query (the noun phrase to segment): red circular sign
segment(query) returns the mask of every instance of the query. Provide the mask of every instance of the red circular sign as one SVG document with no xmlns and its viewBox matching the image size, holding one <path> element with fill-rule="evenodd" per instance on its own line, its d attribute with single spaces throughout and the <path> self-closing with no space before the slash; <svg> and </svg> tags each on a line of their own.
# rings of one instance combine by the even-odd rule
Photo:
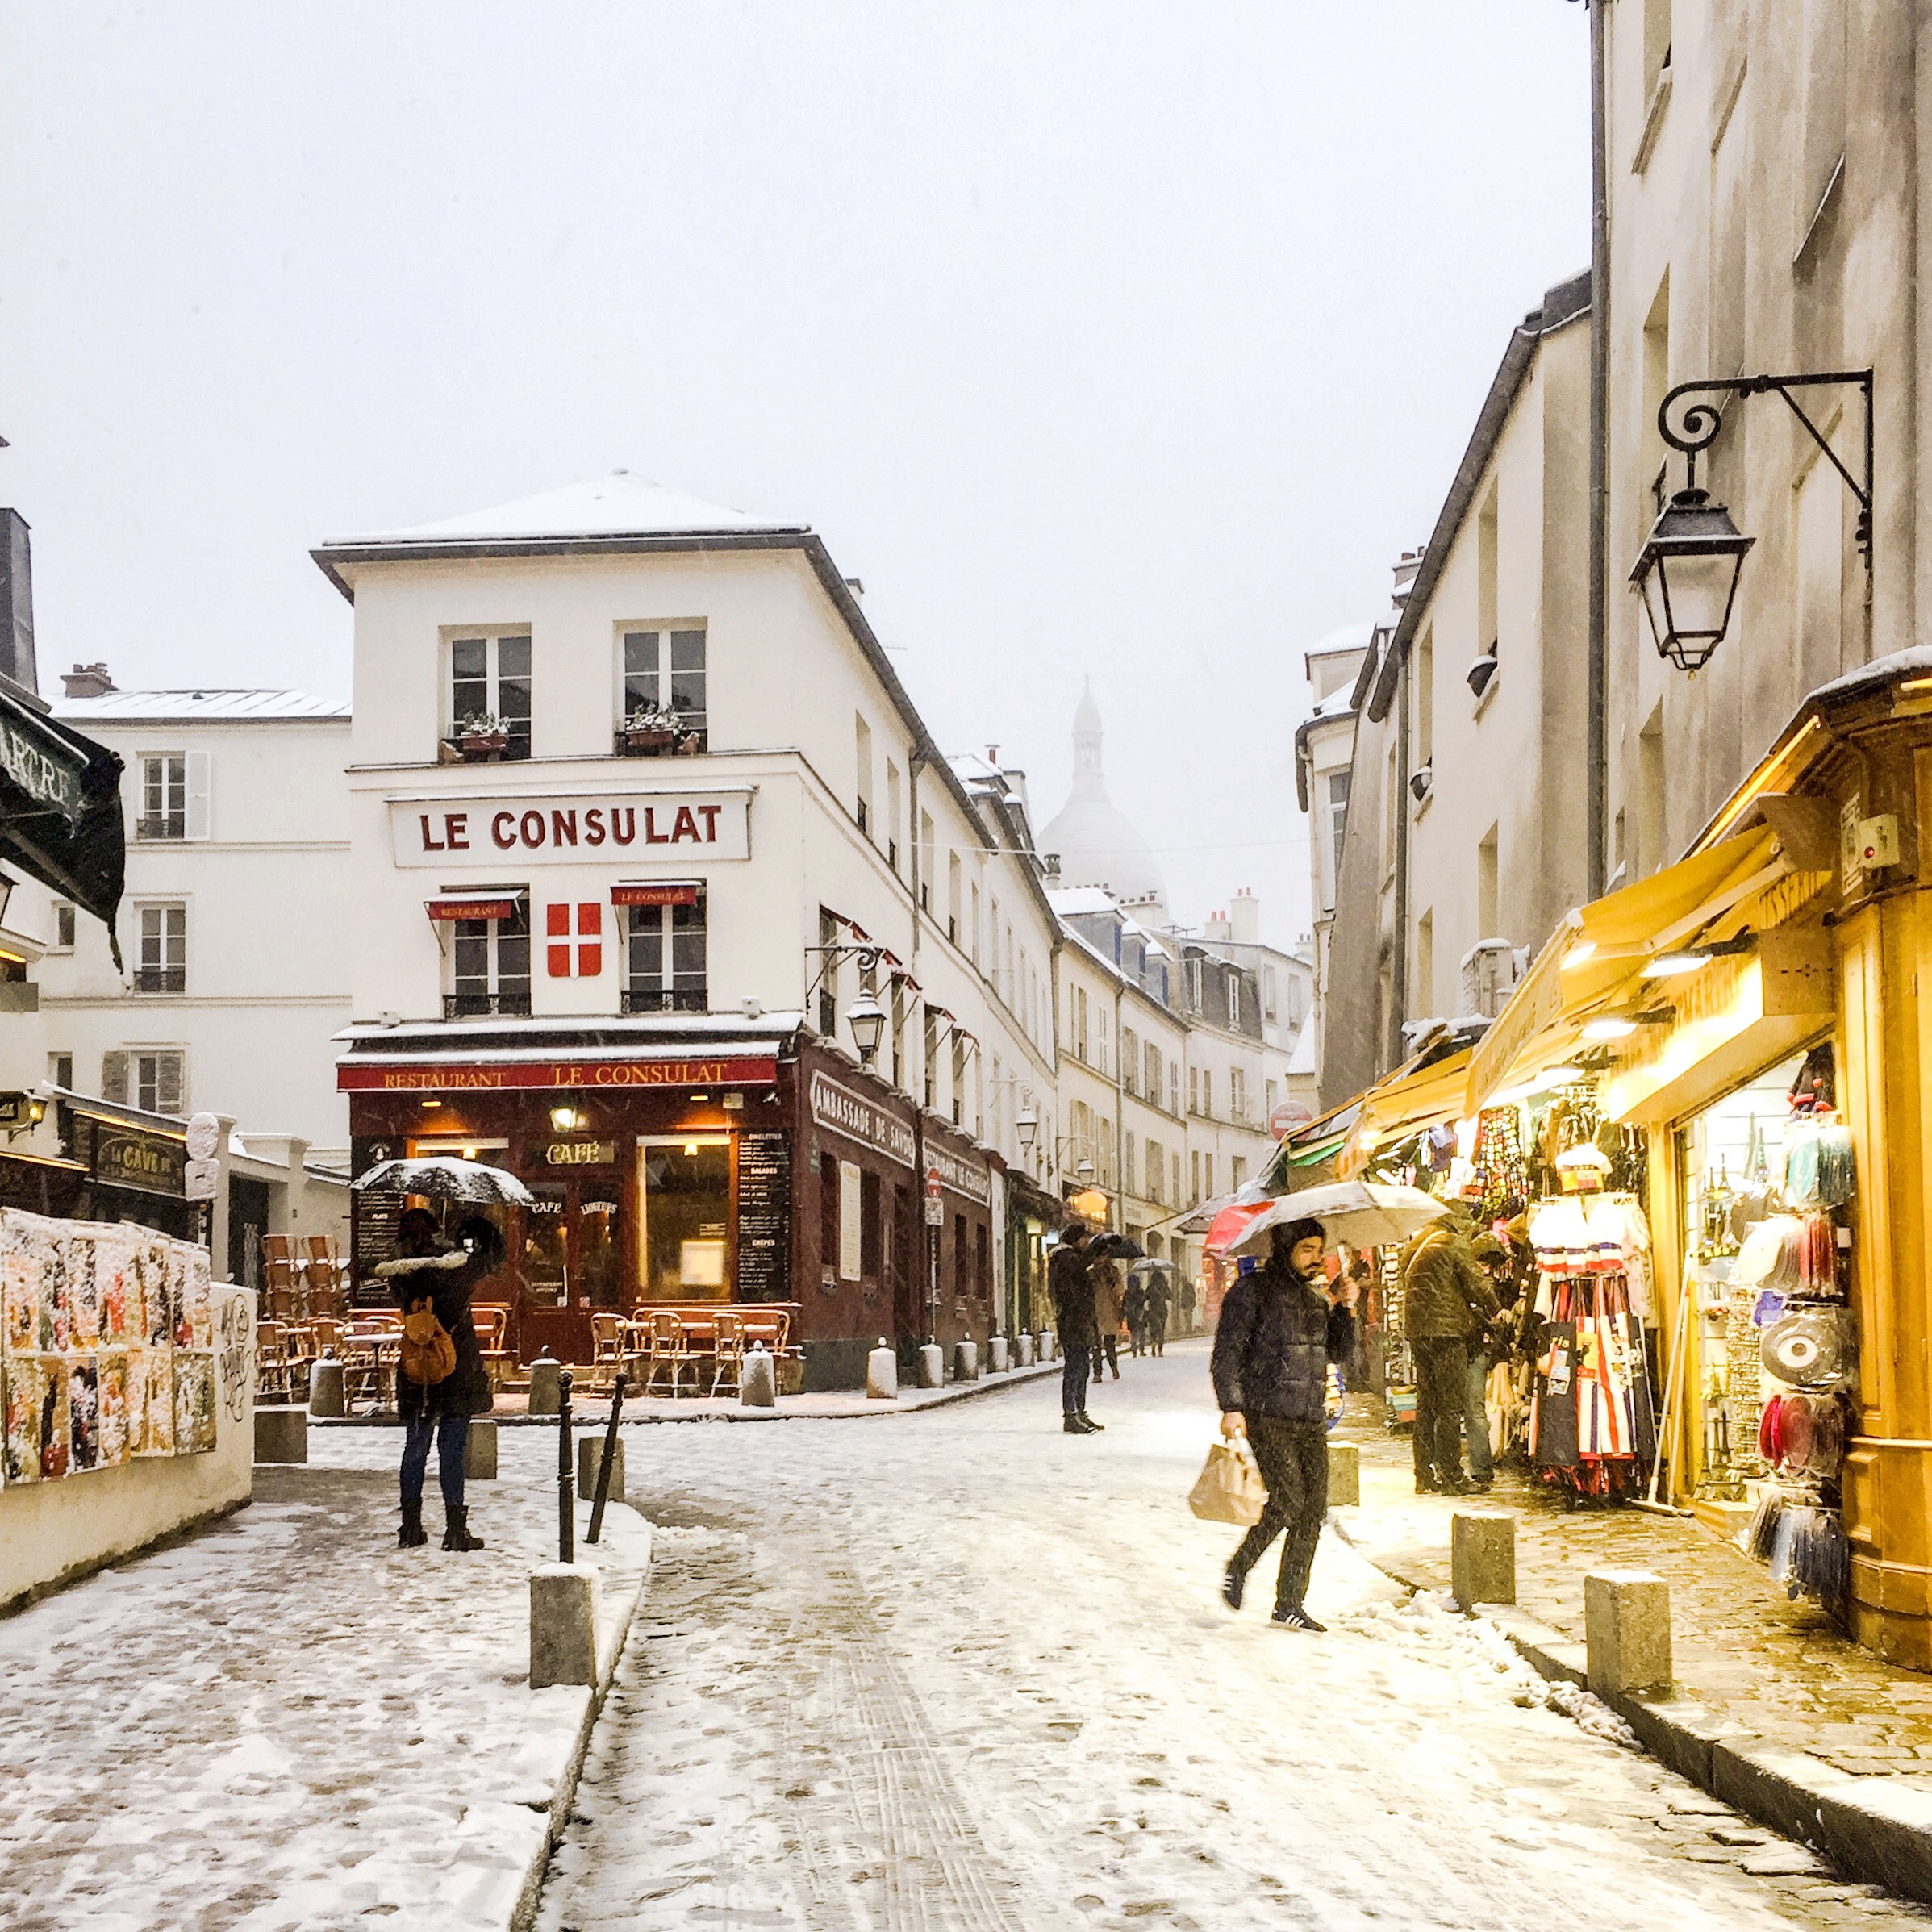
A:
<svg viewBox="0 0 1932 1932">
<path fill-rule="evenodd" d="M 1271 1115 L 1269 1123 L 1271 1134 L 1279 1141 L 1315 1117 L 1311 1110 L 1303 1104 L 1292 1100 L 1285 1100 L 1277 1106 Z"/>
<path fill-rule="evenodd" d="M 941 1194 L 941 1177 L 937 1166 L 928 1168 L 926 1176 L 926 1189 L 928 1195 L 935 1198 Z"/>
</svg>

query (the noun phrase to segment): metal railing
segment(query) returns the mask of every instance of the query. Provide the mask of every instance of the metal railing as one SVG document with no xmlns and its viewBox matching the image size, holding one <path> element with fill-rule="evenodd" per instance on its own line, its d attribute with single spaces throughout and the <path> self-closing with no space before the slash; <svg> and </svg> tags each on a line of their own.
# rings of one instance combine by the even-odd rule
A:
<svg viewBox="0 0 1932 1932">
<path fill-rule="evenodd" d="M 458 992 L 444 995 L 443 1014 L 444 1020 L 491 1016 L 530 1016 L 532 1011 L 531 993 L 527 990 L 492 992 Z"/>
<path fill-rule="evenodd" d="M 135 991 L 144 993 L 181 993 L 185 991 L 185 967 L 143 966 L 136 967 L 132 975 Z"/>
<path fill-rule="evenodd" d="M 185 840 L 185 812 L 169 812 L 139 816 L 136 821 L 136 837 L 140 841 L 179 841 Z"/>
<path fill-rule="evenodd" d="M 671 990 L 626 987 L 620 994 L 620 1012 L 625 1016 L 670 1012 L 702 1013 L 708 1011 L 707 988 L 702 987 Z"/>
</svg>

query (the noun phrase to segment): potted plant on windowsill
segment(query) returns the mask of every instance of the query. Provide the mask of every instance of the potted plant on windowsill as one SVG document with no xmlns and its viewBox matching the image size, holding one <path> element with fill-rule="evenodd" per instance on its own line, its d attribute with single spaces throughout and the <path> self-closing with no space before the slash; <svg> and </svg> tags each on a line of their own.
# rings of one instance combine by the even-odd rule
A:
<svg viewBox="0 0 1932 1932">
<path fill-rule="evenodd" d="M 627 714 L 620 732 L 624 752 L 632 755 L 660 755 L 677 748 L 682 729 L 682 720 L 674 709 L 654 706 L 640 706 Z"/>
<path fill-rule="evenodd" d="M 505 721 L 489 713 L 473 713 L 457 721 L 452 740 L 462 759 L 466 762 L 496 762 L 501 759 L 509 746 L 509 729 Z"/>
</svg>

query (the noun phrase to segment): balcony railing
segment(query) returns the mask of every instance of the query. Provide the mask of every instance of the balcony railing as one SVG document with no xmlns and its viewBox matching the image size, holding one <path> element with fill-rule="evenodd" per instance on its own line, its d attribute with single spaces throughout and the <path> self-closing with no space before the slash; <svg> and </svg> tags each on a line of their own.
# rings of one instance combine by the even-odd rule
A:
<svg viewBox="0 0 1932 1932">
<path fill-rule="evenodd" d="M 141 816 L 136 820 L 136 835 L 139 841 L 181 841 L 185 839 L 185 813 L 177 812 Z"/>
<path fill-rule="evenodd" d="M 144 966 L 136 968 L 133 975 L 134 990 L 144 993 L 181 993 L 185 991 L 186 968 L 179 966 Z"/>
<path fill-rule="evenodd" d="M 672 1012 L 702 1013 L 708 1011 L 707 989 L 702 987 L 668 990 L 656 988 L 624 988 L 620 995 L 620 1012 L 625 1016 Z"/>
<path fill-rule="evenodd" d="M 532 1013 L 531 993 L 526 989 L 520 991 L 461 991 L 444 995 L 442 1016 L 447 1020 L 490 1016 L 527 1017 Z"/>
</svg>

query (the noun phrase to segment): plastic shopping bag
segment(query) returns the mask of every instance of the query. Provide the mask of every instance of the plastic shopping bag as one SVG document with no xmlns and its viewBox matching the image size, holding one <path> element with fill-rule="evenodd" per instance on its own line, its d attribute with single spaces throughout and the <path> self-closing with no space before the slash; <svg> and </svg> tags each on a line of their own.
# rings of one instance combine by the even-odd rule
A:
<svg viewBox="0 0 1932 1932">
<path fill-rule="evenodd" d="M 1260 1519 L 1266 1501 L 1266 1492 L 1257 1464 L 1245 1442 L 1216 1442 L 1211 1447 L 1204 1468 L 1191 1493 L 1188 1504 L 1196 1517 L 1250 1527 Z"/>
</svg>

